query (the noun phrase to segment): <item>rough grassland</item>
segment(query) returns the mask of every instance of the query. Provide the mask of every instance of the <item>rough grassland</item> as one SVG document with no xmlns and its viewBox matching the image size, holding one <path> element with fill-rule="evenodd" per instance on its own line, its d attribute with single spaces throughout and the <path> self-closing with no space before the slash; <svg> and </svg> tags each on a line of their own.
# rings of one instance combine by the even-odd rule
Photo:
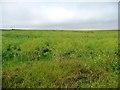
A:
<svg viewBox="0 0 120 90">
<path fill-rule="evenodd" d="M 117 88 L 118 86 L 118 78 L 119 68 L 120 68 L 118 64 L 118 31 L 33 31 L 17 31 L 11 30 L 13 31 L 3 31 L 2 34 L 2 56 L 3 70 L 2 74 L 3 88 Z"/>
</svg>

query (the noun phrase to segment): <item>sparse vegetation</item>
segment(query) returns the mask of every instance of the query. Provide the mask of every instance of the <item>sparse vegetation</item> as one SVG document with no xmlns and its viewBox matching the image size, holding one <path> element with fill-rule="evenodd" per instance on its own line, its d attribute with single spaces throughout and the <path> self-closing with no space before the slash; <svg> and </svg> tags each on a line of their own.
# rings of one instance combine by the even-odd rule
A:
<svg viewBox="0 0 120 90">
<path fill-rule="evenodd" d="M 118 77 L 120 66 L 118 63 L 118 31 L 33 31 L 17 31 L 14 30 L 10 31 L 3 31 L 2 38 L 2 54 L 3 68 L 2 79 L 3 83 L 3 88 L 117 88 L 118 86 Z"/>
</svg>

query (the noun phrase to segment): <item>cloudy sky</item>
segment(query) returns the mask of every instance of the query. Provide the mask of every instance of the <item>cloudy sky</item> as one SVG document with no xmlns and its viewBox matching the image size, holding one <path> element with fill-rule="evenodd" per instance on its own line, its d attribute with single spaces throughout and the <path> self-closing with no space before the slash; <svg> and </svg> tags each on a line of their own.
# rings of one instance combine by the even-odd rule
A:
<svg viewBox="0 0 120 90">
<path fill-rule="evenodd" d="M 13 2 L 2 2 L 0 5 L 1 5 L 1 9 L 0 9 L 2 13 L 0 15 L 1 16 L 0 20 L 2 20 L 2 23 L 0 24 L 0 28 L 6 28 L 13 29 L 11 28 L 32 29 L 55 29 L 53 30 L 59 29 L 57 30 L 66 29 L 78 29 L 76 30 L 83 29 L 95 29 L 93 30 L 100 29 L 118 29 L 118 3 L 116 2 L 17 2 L 13 0 L 11 1 Z"/>
</svg>

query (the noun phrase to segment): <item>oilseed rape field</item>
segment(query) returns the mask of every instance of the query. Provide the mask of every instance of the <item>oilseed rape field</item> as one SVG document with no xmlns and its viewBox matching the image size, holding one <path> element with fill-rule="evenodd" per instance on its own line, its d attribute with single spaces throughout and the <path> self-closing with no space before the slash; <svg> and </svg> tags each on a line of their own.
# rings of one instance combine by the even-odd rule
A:
<svg viewBox="0 0 120 90">
<path fill-rule="evenodd" d="M 66 31 L 44 30 L 38 31 L 40 30 L 6 30 L 2 31 L 2 87 L 5 88 L 118 88 L 118 84 L 119 80 L 118 77 L 120 66 L 118 62 L 119 51 L 118 48 L 118 31 L 116 30 L 112 30 L 90 31 Z"/>
</svg>

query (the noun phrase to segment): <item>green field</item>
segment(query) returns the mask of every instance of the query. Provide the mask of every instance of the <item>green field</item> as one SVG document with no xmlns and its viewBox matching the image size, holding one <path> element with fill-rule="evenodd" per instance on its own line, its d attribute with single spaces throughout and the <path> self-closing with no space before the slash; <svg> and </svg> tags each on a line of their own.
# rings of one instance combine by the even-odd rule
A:
<svg viewBox="0 0 120 90">
<path fill-rule="evenodd" d="M 2 75 L 2 82 L 3 88 L 117 88 L 118 86 L 118 78 L 119 68 L 120 68 L 118 64 L 118 31 L 51 31 L 36 31 L 32 30 L 32 31 L 28 30 L 24 31 L 10 30 L 12 31 L 2 31 L 2 70 L 3 68 Z"/>
</svg>

